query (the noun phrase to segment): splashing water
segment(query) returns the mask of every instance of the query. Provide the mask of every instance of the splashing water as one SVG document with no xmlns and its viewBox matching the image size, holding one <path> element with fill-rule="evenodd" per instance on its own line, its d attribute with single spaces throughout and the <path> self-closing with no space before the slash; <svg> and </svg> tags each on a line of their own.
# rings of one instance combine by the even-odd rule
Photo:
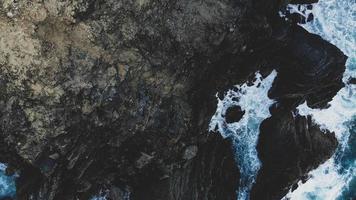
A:
<svg viewBox="0 0 356 200">
<path fill-rule="evenodd" d="M 100 191 L 99 194 L 96 195 L 90 198 L 92 199 L 89 200 L 107 200 L 107 196 L 109 195 L 109 190 L 103 190 L 105 191 Z"/>
<path fill-rule="evenodd" d="M 241 175 L 240 184 L 240 188 L 238 192 L 238 200 L 248 200 L 250 190 L 255 180 L 258 171 L 261 165 L 257 155 L 256 145 L 257 143 L 259 132 L 259 124 L 265 119 L 270 116 L 269 107 L 275 102 L 268 98 L 267 94 L 277 74 L 275 70 L 269 75 L 264 80 L 259 73 L 256 73 L 256 79 L 250 87 L 246 83 L 240 86 L 235 86 L 234 90 L 229 90 L 223 100 L 218 99 L 217 111 L 212 118 L 209 126 L 209 130 L 212 131 L 216 128 L 224 138 L 231 138 L 234 145 L 237 164 L 240 170 Z M 228 124 L 225 120 L 224 116 L 228 108 L 236 105 L 240 106 L 245 113 L 240 121 Z"/>
<path fill-rule="evenodd" d="M 95 196 L 90 199 L 91 200 L 107 200 L 107 197 L 105 196 Z"/>
<path fill-rule="evenodd" d="M 5 164 L 0 163 L 0 199 L 7 197 L 14 197 L 16 192 L 15 181 L 16 175 L 12 176 L 7 176 L 5 175 L 5 171 L 7 167 Z"/>
<path fill-rule="evenodd" d="M 347 86 L 340 90 L 330 103 L 330 108 L 322 110 L 309 108 L 305 103 L 299 106 L 298 110 L 301 115 L 306 115 L 310 114 L 315 122 L 321 125 L 322 128 L 335 132 L 337 138 L 339 142 L 339 146 L 333 157 L 329 160 L 310 173 L 311 178 L 304 184 L 300 183 L 296 190 L 287 194 L 286 199 L 299 200 L 303 199 L 320 200 L 333 200 L 338 199 L 343 200 L 356 198 L 356 148 L 355 144 L 356 118 L 356 86 L 352 84 L 348 84 L 348 80 L 352 77 L 356 77 L 356 0 L 320 0 L 319 3 L 313 5 L 312 12 L 315 18 L 313 22 L 302 25 L 308 31 L 319 35 L 326 40 L 340 48 L 349 58 L 346 64 L 346 69 L 343 80 Z M 293 12 L 301 13 L 300 10 L 307 10 L 302 7 L 298 10 L 298 7 L 289 5 L 288 9 Z M 306 11 L 301 14 L 308 14 Z"/>
</svg>

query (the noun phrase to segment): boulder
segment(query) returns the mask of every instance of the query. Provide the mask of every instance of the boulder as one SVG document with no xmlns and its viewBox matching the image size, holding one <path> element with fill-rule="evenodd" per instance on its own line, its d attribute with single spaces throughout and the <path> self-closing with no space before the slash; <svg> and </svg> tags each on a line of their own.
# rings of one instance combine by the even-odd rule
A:
<svg viewBox="0 0 356 200">
<path fill-rule="evenodd" d="M 230 123 L 237 122 L 242 118 L 245 113 L 245 111 L 241 110 L 241 107 L 239 106 L 233 106 L 231 107 L 230 107 L 226 110 L 225 119 L 227 123 Z"/>
<path fill-rule="evenodd" d="M 278 110 L 271 117 L 263 121 L 260 127 L 260 135 L 257 147 L 258 153 L 262 166 L 260 170 L 251 194 L 251 199 L 264 199 L 269 200 L 280 199 L 289 191 L 290 187 L 294 185 L 300 180 L 305 179 L 308 172 L 316 168 L 332 156 L 338 146 L 338 142 L 334 133 L 327 131 L 322 131 L 319 126 L 312 121 L 310 116 L 304 116 L 296 115 L 289 111 Z"/>
<path fill-rule="evenodd" d="M 290 0 L 290 2 L 288 3 L 293 4 L 311 4 L 316 3 L 320 0 Z"/>
</svg>

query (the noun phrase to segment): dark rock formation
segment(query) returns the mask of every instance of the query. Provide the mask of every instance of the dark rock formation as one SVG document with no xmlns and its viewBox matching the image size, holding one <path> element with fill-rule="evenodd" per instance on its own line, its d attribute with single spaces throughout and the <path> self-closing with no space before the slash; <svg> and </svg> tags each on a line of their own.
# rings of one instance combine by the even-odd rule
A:
<svg viewBox="0 0 356 200">
<path fill-rule="evenodd" d="M 216 104 L 215 93 L 233 84 L 245 82 L 248 76 L 260 68 L 262 60 L 249 57 L 254 47 L 269 37 L 270 28 L 264 13 L 256 13 L 252 2 L 247 0 L 167 1 L 130 1 L 102 0 L 98 1 L 47 1 L 41 2 L 7 1 L 1 6 L 0 37 L 6 39 L 0 41 L 0 123 L 1 127 L 0 144 L 0 161 L 8 163 L 19 171 L 21 177 L 18 181 L 17 198 L 26 200 L 30 198 L 50 200 L 59 199 L 87 199 L 102 189 L 115 187 L 132 189 L 131 193 L 134 199 L 142 194 L 155 193 L 184 196 L 193 199 L 212 199 L 220 195 L 234 200 L 237 180 L 236 170 L 232 170 L 233 156 L 228 143 L 221 143 L 221 148 L 212 148 L 219 152 L 205 153 L 204 160 L 198 160 L 204 152 L 201 147 L 210 143 L 206 136 L 206 130 Z M 174 180 L 195 180 L 196 189 L 183 184 L 182 189 L 174 188 Z M 194 178 L 198 173 L 189 173 L 193 170 L 204 172 L 207 179 Z M 196 146 L 199 152 L 186 154 L 187 147 Z M 214 163 L 221 158 L 228 158 L 227 164 L 222 166 Z M 163 187 L 142 189 L 153 183 Z M 172 188 L 164 185 L 167 181 L 172 182 Z M 221 142 L 221 138 L 217 136 L 212 139 Z M 176 172 L 185 168 L 184 173 Z M 225 184 L 226 179 L 231 179 Z"/>
<path fill-rule="evenodd" d="M 230 107 L 226 110 L 225 119 L 227 123 L 230 123 L 237 122 L 242 118 L 245 113 L 245 111 L 241 110 L 241 107 L 239 106 L 233 106 L 231 107 Z"/>
<path fill-rule="evenodd" d="M 137 188 L 133 188 L 134 193 L 132 194 L 131 199 L 145 199 L 149 200 L 164 199 L 229 199 L 236 199 L 236 189 L 238 187 L 239 173 L 235 163 L 233 153 L 230 147 L 231 143 L 226 140 L 222 140 L 217 134 L 210 134 L 207 143 L 199 147 L 199 152 L 196 158 L 187 162 L 170 176 L 163 176 L 158 180 L 152 179 L 144 185 L 140 184 Z"/>
<path fill-rule="evenodd" d="M 216 106 L 215 94 L 235 84 L 243 83 L 258 70 L 265 75 L 276 67 L 279 75 L 270 93 L 283 107 L 291 110 L 305 99 L 312 107 L 323 107 L 342 85 L 340 79 L 345 58 L 335 47 L 297 27 L 279 19 L 277 12 L 288 1 L 260 0 L 160 0 L 119 1 L 115 0 L 22 1 L 4 1 L 0 8 L 0 159 L 21 174 L 17 182 L 17 199 L 54 200 L 86 199 L 100 191 L 110 190 L 111 199 L 120 198 L 127 189 L 133 199 L 178 199 L 191 200 L 235 199 L 239 176 L 229 142 L 224 140 L 218 134 L 209 136 L 206 130 Z M 305 173 L 332 154 L 327 151 L 315 160 L 308 154 L 297 154 L 303 160 L 302 173 L 291 174 L 286 181 L 282 175 L 275 182 L 286 187 L 296 182 Z M 261 141 L 259 147 L 265 170 L 261 172 L 255 191 L 260 191 L 259 186 L 267 183 L 269 161 L 262 151 L 275 153 L 273 149 L 268 150 L 272 140 Z M 277 133 L 271 138 L 278 141 L 284 132 L 291 136 L 301 135 L 301 129 L 308 123 L 304 122 L 292 130 L 268 125 L 261 135 Z M 286 114 L 271 117 L 281 124 L 294 121 Z M 285 191 L 275 188 L 264 195 L 271 197 L 282 195 Z M 315 141 L 324 141 L 324 137 L 306 135 L 311 138 L 306 145 L 315 144 Z M 316 127 L 310 133 L 320 134 Z M 313 149 L 312 154 L 323 150 Z M 330 142 L 330 150 L 336 143 Z"/>
<path fill-rule="evenodd" d="M 316 3 L 320 0 L 290 0 L 289 3 L 292 4 L 309 4 Z"/>
<path fill-rule="evenodd" d="M 356 84 L 356 78 L 350 78 L 348 81 L 349 84 Z"/>
<path fill-rule="evenodd" d="M 251 199 L 264 199 L 268 200 L 281 199 L 289 190 L 294 185 L 300 180 L 304 180 L 309 171 L 315 168 L 332 156 L 337 147 L 337 141 L 333 133 L 325 132 L 321 131 L 319 127 L 312 122 L 310 117 L 303 117 L 295 114 L 295 108 L 300 104 L 306 101 L 308 105 L 313 108 L 326 108 L 328 103 L 344 85 L 342 79 L 345 68 L 346 57 L 339 49 L 323 40 L 321 37 L 309 33 L 295 24 L 277 20 L 275 24 L 273 36 L 276 40 L 276 44 L 280 45 L 271 61 L 277 68 L 278 74 L 269 92 L 269 97 L 278 101 L 270 109 L 272 116 L 261 123 L 260 129 L 260 135 L 257 148 L 262 167 L 259 173 L 251 194 Z"/>
<path fill-rule="evenodd" d="M 295 116 L 292 112 L 284 111 L 275 111 L 273 115 L 262 123 L 260 127 L 261 131 L 257 148 L 260 159 L 262 163 L 262 167 L 259 172 L 257 180 L 252 192 L 252 199 L 281 199 L 288 191 L 291 185 L 296 184 L 298 180 L 306 177 L 308 172 L 327 160 L 334 152 L 338 143 L 333 133 L 321 131 L 319 127 L 311 121 L 311 117 L 304 117 L 297 115 Z"/>
<path fill-rule="evenodd" d="M 314 15 L 311 13 L 307 15 L 302 15 L 298 13 L 290 13 L 288 12 L 284 15 L 286 15 L 286 18 L 294 23 L 304 24 L 313 20 L 314 19 Z"/>
<path fill-rule="evenodd" d="M 337 48 L 324 40 L 319 36 L 309 33 L 301 27 L 294 24 L 288 26 L 286 22 L 280 22 L 284 25 L 278 24 L 278 36 L 276 32 L 276 37 L 281 44 L 280 51 L 275 54 L 274 63 L 277 67 L 278 75 L 269 93 L 270 98 L 276 99 L 282 104 L 287 106 L 291 110 L 302 102 L 306 101 L 308 105 L 313 108 L 325 108 L 327 104 L 345 84 L 341 81 L 345 70 L 345 64 L 347 57 Z"/>
</svg>

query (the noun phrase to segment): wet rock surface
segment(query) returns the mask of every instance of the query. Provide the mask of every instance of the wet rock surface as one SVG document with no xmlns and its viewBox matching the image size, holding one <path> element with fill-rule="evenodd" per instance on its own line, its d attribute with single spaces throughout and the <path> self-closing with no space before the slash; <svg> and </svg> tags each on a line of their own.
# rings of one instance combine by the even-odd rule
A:
<svg viewBox="0 0 356 200">
<path fill-rule="evenodd" d="M 310 116 L 306 117 L 293 114 L 292 112 L 279 110 L 261 124 L 260 129 L 261 130 L 259 140 L 257 147 L 259 157 L 262 163 L 262 167 L 259 172 L 258 177 L 253 189 L 251 199 L 281 199 L 289 190 L 291 185 L 296 185 L 298 180 L 307 177 L 307 173 L 315 168 L 332 156 L 338 144 L 334 134 L 327 131 L 321 131 L 319 126 L 312 121 Z"/>
<path fill-rule="evenodd" d="M 180 199 L 189 200 L 236 199 L 239 176 L 230 142 L 223 139 L 216 133 L 207 133 L 209 121 L 216 108 L 216 91 L 220 94 L 232 85 L 244 83 L 259 69 L 263 75 L 275 69 L 279 72 L 270 94 L 278 103 L 278 110 L 262 125 L 259 152 L 263 167 L 254 188 L 256 200 L 262 194 L 273 199 L 280 196 L 307 172 L 329 158 L 336 146 L 335 139 L 332 134 L 322 135 L 318 127 L 303 117 L 293 118 L 290 114 L 298 104 L 306 100 L 309 106 L 323 108 L 342 86 L 341 78 L 346 57 L 332 45 L 298 27 L 292 22 L 279 19 L 278 10 L 288 2 L 249 0 L 210 0 L 200 1 L 190 0 L 162 1 L 150 0 L 128 1 L 101 0 L 45 1 L 2 1 L 0 8 L 0 161 L 8 163 L 11 168 L 20 174 L 17 184 L 17 199 L 62 200 L 87 199 L 100 191 L 110 190 L 111 199 L 122 199 L 128 191 L 132 199 Z M 289 148 L 294 148 L 298 150 L 293 161 L 280 159 L 273 163 L 282 169 L 300 161 L 299 165 L 291 171 L 274 176 L 276 187 L 269 190 L 261 190 L 274 172 L 269 172 L 273 158 L 263 153 L 279 154 L 275 148 L 286 149 L 284 157 L 292 153 Z M 270 147 L 276 141 L 280 141 L 280 145 Z M 320 142 L 325 142 L 325 147 L 319 146 Z"/>
<path fill-rule="evenodd" d="M 245 113 L 245 111 L 241 110 L 241 107 L 239 106 L 231 106 L 233 107 L 229 107 L 226 111 L 226 113 L 225 118 L 227 123 L 230 123 L 237 122 L 242 118 Z"/>
<path fill-rule="evenodd" d="M 348 80 L 348 83 L 352 84 L 356 84 L 356 78 L 350 78 L 352 79 Z"/>
<path fill-rule="evenodd" d="M 275 58 L 276 65 L 280 66 L 278 69 L 278 75 L 269 93 L 270 97 L 277 100 L 283 104 L 289 104 L 290 108 L 306 101 L 309 107 L 314 108 L 325 108 L 329 102 L 344 85 L 342 81 L 343 74 L 345 70 L 345 64 L 347 57 L 336 47 L 325 41 L 319 36 L 309 33 L 301 27 L 294 24 L 289 26 L 285 24 L 281 30 L 284 35 L 277 39 L 284 43 L 280 53 L 275 54 L 284 56 Z"/>
<path fill-rule="evenodd" d="M 317 0 L 290 0 L 290 2 L 288 3 L 295 4 L 309 4 L 316 3 L 319 1 Z"/>
</svg>

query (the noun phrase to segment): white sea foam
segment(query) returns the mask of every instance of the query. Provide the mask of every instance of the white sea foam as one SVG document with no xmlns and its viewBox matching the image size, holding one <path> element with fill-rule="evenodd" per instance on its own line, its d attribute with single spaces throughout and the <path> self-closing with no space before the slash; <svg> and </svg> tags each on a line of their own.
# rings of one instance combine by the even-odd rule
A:
<svg viewBox="0 0 356 200">
<path fill-rule="evenodd" d="M 15 183 L 15 179 L 17 176 L 18 175 L 11 176 L 7 176 L 5 175 L 5 171 L 7 167 L 5 164 L 1 163 L 0 164 L 0 199 L 6 197 L 13 197 L 15 194 L 16 190 Z"/>
<path fill-rule="evenodd" d="M 249 192 L 255 180 L 257 173 L 260 168 L 260 162 L 257 155 L 256 145 L 259 133 L 259 124 L 265 119 L 270 116 L 269 107 L 275 102 L 268 98 L 267 94 L 277 74 L 274 70 L 270 75 L 263 79 L 260 73 L 256 73 L 256 79 L 252 85 L 249 87 L 246 83 L 240 86 L 235 86 L 234 90 L 229 90 L 223 100 L 218 99 L 217 111 L 212 118 L 209 129 L 212 131 L 217 127 L 220 134 L 225 138 L 229 137 L 233 139 L 236 156 L 236 160 L 240 170 L 241 176 L 240 185 L 240 189 L 238 192 L 238 200 L 245 200 L 249 199 Z M 240 106 L 245 113 L 239 122 L 227 124 L 224 117 L 227 109 L 235 105 Z"/>
<path fill-rule="evenodd" d="M 299 183 L 299 187 L 294 191 L 289 193 L 286 197 L 295 200 L 307 199 L 318 200 L 334 200 L 340 197 L 342 191 L 346 189 L 351 179 L 356 176 L 356 161 L 345 169 L 342 169 L 340 158 L 348 147 L 348 141 L 350 134 L 350 122 L 355 121 L 356 111 L 356 89 L 355 85 L 348 84 L 341 90 L 337 94 L 330 103 L 330 108 L 322 110 L 310 108 L 305 104 L 299 106 L 298 110 L 301 115 L 312 115 L 313 120 L 323 128 L 335 132 L 337 138 L 339 142 L 339 147 L 335 155 L 325 163 L 310 173 L 311 177 L 305 184 Z M 302 25 L 308 31 L 319 35 L 341 49 L 349 58 L 346 64 L 347 68 L 343 79 L 346 84 L 350 77 L 356 77 L 356 1 L 352 0 L 320 0 L 319 3 L 313 5 L 313 13 L 315 18 L 313 22 Z M 298 8 L 295 6 L 289 6 L 289 9 L 296 11 Z"/>
<path fill-rule="evenodd" d="M 313 13 L 312 10 L 308 9 L 307 6 L 308 5 L 296 5 L 291 4 L 287 5 L 287 10 L 291 13 L 297 13 L 306 18 L 307 19 L 309 15 Z M 281 12 L 280 11 L 280 16 L 283 17 L 285 17 L 285 15 Z"/>
</svg>

